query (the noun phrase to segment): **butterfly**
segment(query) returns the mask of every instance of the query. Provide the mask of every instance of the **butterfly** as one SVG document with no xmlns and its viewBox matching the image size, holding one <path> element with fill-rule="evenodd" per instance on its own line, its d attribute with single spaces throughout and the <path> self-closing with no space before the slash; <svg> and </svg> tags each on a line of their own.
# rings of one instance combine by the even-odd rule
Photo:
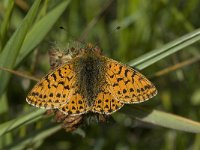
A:
<svg viewBox="0 0 200 150">
<path fill-rule="evenodd" d="M 134 69 L 126 65 L 114 60 L 107 57 L 103 56 L 101 51 L 98 47 L 88 44 L 86 47 L 78 48 L 77 49 L 73 48 L 75 52 L 73 59 L 70 59 L 65 63 L 57 67 L 38 82 L 28 94 L 26 100 L 30 104 L 39 108 L 52 109 L 56 109 L 62 112 L 63 114 L 72 116 L 84 114 L 88 112 L 93 112 L 95 113 L 109 115 L 115 112 L 124 106 L 124 104 L 130 104 L 143 102 L 151 98 L 157 94 L 157 90 L 155 86 L 143 75 Z"/>
</svg>

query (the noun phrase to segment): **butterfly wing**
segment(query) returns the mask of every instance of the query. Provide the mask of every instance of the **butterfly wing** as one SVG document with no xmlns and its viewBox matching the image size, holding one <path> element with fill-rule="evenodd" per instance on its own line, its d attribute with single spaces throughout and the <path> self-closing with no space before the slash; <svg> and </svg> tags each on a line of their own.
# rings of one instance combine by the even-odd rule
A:
<svg viewBox="0 0 200 150">
<path fill-rule="evenodd" d="M 38 107 L 42 108 L 51 109 L 61 107 L 61 106 L 69 101 L 68 96 L 69 98 L 70 91 L 74 83 L 75 72 L 74 74 L 73 69 L 73 68 L 72 64 L 64 64 L 56 69 L 52 72 L 50 73 L 35 85 L 33 89 L 31 90 L 26 99 L 27 102 L 32 105 Z"/>
<path fill-rule="evenodd" d="M 73 116 L 83 114 L 87 112 L 88 110 L 89 112 L 89 107 L 87 103 L 87 100 L 82 96 L 81 95 L 75 87 L 72 87 L 72 89 L 69 96 L 69 101 L 65 104 L 58 108 L 60 111 L 67 115 L 71 115 Z"/>
<path fill-rule="evenodd" d="M 109 115 L 120 109 L 124 104 L 120 102 L 120 101 L 113 97 L 113 96 L 108 89 L 108 87 L 106 87 L 106 84 L 99 93 L 96 98 L 92 107 L 91 111 L 94 112 L 102 114 L 105 114 Z"/>
<path fill-rule="evenodd" d="M 157 91 L 154 85 L 143 75 L 137 71 L 130 67 L 122 64 L 116 61 L 105 57 L 107 61 L 106 74 L 106 80 L 110 87 L 111 92 L 114 96 L 115 97 L 123 103 L 139 103 L 147 100 L 151 98 L 157 94 Z"/>
</svg>

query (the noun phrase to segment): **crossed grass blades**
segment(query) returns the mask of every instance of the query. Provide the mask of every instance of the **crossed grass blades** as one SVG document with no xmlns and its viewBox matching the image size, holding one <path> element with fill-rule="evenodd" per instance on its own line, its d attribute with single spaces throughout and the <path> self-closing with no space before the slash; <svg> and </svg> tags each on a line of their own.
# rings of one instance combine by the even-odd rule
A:
<svg viewBox="0 0 200 150">
<path fill-rule="evenodd" d="M 125 104 L 139 103 L 148 100 L 157 94 L 157 91 L 154 85 L 143 75 L 130 67 L 104 56 L 99 48 L 88 43 L 86 46 L 83 45 L 76 48 L 72 47 L 65 53 L 59 53 L 55 51 L 50 55 L 51 65 L 53 71 L 48 74 L 35 85 L 28 95 L 26 99 L 29 104 L 41 108 L 57 110 L 57 120 L 65 120 L 64 122 L 75 122 L 75 126 L 82 121 L 81 115 L 90 112 L 104 116 L 112 114 L 121 108 Z M 69 118 L 64 117 L 62 116 L 68 116 Z"/>
</svg>

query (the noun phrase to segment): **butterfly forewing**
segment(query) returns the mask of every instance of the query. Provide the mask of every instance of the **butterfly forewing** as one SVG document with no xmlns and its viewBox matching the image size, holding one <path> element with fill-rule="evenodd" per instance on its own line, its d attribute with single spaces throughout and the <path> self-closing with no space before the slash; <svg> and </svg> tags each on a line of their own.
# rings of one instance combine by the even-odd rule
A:
<svg viewBox="0 0 200 150">
<path fill-rule="evenodd" d="M 92 111 L 98 113 L 103 114 L 107 114 L 107 115 L 111 114 L 116 111 L 120 109 L 124 104 L 120 102 L 120 101 L 113 97 L 113 95 L 109 92 L 108 87 L 104 87 L 104 89 L 103 87 L 100 93 L 99 93 L 94 101 L 94 105 L 92 107 Z"/>
<path fill-rule="evenodd" d="M 157 91 L 154 85 L 143 75 L 137 71 L 132 68 L 122 64 L 118 62 L 108 58 L 105 59 L 107 59 L 106 80 L 110 87 L 110 92 L 119 100 L 124 103 L 138 103 L 147 100 L 156 95 Z"/>
<path fill-rule="evenodd" d="M 31 90 L 26 99 L 28 103 L 37 107 L 50 109 L 53 108 L 57 108 L 61 106 L 69 101 L 69 96 L 70 90 L 72 87 L 74 83 L 74 73 L 71 64 L 66 64 L 59 67 L 42 79 L 39 83 L 35 85 L 33 89 Z"/>
</svg>

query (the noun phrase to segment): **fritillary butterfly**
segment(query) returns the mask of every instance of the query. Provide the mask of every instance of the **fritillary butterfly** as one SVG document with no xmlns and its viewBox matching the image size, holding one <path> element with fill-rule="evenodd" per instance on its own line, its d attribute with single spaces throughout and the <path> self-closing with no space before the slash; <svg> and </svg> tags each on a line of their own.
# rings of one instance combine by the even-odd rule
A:
<svg viewBox="0 0 200 150">
<path fill-rule="evenodd" d="M 156 95 L 157 91 L 154 85 L 143 75 L 129 66 L 125 65 L 114 60 L 101 55 L 100 49 L 89 44 L 86 47 L 72 50 L 76 50 L 75 55 L 65 63 L 61 65 L 56 68 L 37 83 L 28 95 L 26 99 L 28 103 L 32 105 L 40 108 L 51 109 L 57 109 L 63 113 L 67 115 L 73 116 L 83 114 L 88 112 L 92 112 L 100 114 L 104 114 L 109 115 L 118 110 L 125 104 L 139 103 L 147 100 L 151 98 Z"/>
</svg>

